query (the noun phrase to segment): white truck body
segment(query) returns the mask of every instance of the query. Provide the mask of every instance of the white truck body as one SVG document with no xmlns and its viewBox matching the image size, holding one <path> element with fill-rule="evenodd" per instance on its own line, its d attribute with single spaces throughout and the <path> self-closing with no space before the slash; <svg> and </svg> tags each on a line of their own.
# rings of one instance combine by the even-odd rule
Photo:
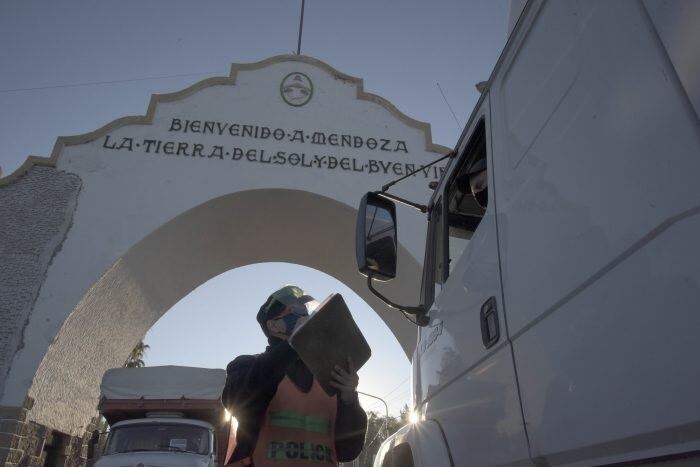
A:
<svg viewBox="0 0 700 467">
<path fill-rule="evenodd" d="M 624 0 L 613 1 L 531 0 L 526 6 L 457 145 L 457 157 L 450 161 L 430 203 L 422 302 L 429 308 L 429 325 L 421 328 L 413 362 L 413 403 L 422 421 L 404 428 L 382 445 L 374 466 L 531 466 L 535 465 L 586 466 L 629 462 L 635 465 L 700 465 L 700 251 L 700 1 Z M 449 223 L 456 176 L 477 146 L 487 151 L 489 204 L 475 231 L 461 237 Z"/>
<path fill-rule="evenodd" d="M 211 369 L 175 366 L 109 369 L 103 376 L 99 409 L 110 424 L 110 430 L 104 450 L 95 467 L 151 466 L 174 467 L 213 467 L 222 465 L 230 433 L 230 426 L 220 399 L 226 376 L 224 369 Z"/>
</svg>

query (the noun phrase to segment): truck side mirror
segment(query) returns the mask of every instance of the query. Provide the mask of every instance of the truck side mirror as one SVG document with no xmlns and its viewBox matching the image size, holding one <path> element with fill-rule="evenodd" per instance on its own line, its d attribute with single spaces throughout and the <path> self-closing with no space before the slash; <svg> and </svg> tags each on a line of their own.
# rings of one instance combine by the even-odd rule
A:
<svg viewBox="0 0 700 467">
<path fill-rule="evenodd" d="M 356 228 L 356 255 L 359 272 L 366 276 L 385 281 L 393 279 L 396 275 L 397 255 L 396 210 L 393 202 L 375 193 L 369 192 L 363 197 L 359 207 Z"/>
</svg>

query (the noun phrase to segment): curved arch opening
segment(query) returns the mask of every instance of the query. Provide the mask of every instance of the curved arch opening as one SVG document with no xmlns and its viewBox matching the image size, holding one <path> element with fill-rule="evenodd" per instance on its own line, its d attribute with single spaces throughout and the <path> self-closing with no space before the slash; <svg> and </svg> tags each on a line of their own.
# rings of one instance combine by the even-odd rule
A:
<svg viewBox="0 0 700 467">
<path fill-rule="evenodd" d="M 372 357 L 360 371 L 360 391 L 386 398 L 390 412 L 397 415 L 409 398 L 410 382 L 410 362 L 387 326 L 364 300 L 341 282 L 326 274 L 307 267 L 286 263 L 259 263 L 224 272 L 198 287 L 172 307 L 146 334 L 143 341 L 149 345 L 145 360 L 147 366 L 166 365 L 179 365 L 218 368 L 224 368 L 237 355 L 261 353 L 268 343 L 255 319 L 259 307 L 274 289 L 290 283 L 297 285 L 319 300 L 334 292 L 341 293 L 348 304 L 355 320 L 372 348 Z M 384 406 L 376 400 L 361 398 L 366 409 L 384 411 Z M 256 277 L 259 283 L 242 286 L 251 277 Z"/>
</svg>

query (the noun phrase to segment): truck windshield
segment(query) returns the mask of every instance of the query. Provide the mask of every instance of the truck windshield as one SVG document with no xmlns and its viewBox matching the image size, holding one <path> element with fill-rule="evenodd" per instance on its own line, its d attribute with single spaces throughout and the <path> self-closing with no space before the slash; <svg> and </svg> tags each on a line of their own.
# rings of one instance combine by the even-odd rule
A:
<svg viewBox="0 0 700 467">
<path fill-rule="evenodd" d="M 106 450 L 104 455 L 141 451 L 160 451 L 187 452 L 206 455 L 210 453 L 209 430 L 201 426 L 178 424 L 139 424 L 130 426 L 122 426 L 111 430 Z"/>
</svg>

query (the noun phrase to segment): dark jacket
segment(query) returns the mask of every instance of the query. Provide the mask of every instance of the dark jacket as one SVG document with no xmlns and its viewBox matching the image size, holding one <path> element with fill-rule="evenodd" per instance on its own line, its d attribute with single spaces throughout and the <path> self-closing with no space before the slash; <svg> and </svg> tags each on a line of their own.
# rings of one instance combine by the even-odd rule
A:
<svg viewBox="0 0 700 467">
<path fill-rule="evenodd" d="M 278 385 L 286 374 L 302 392 L 308 392 L 311 388 L 314 377 L 287 342 L 273 340 L 264 353 L 256 355 L 246 355 L 238 357 L 228 364 L 226 384 L 222 394 L 222 403 L 237 419 L 239 424 L 236 435 L 237 443 L 231 462 L 245 458 L 252 454 L 261 425 L 264 420 L 268 405 L 276 393 Z M 337 414 L 335 426 L 335 448 L 339 462 L 350 461 L 357 457 L 363 448 L 368 419 L 357 398 L 350 404 L 343 404 L 338 396 Z"/>
</svg>

